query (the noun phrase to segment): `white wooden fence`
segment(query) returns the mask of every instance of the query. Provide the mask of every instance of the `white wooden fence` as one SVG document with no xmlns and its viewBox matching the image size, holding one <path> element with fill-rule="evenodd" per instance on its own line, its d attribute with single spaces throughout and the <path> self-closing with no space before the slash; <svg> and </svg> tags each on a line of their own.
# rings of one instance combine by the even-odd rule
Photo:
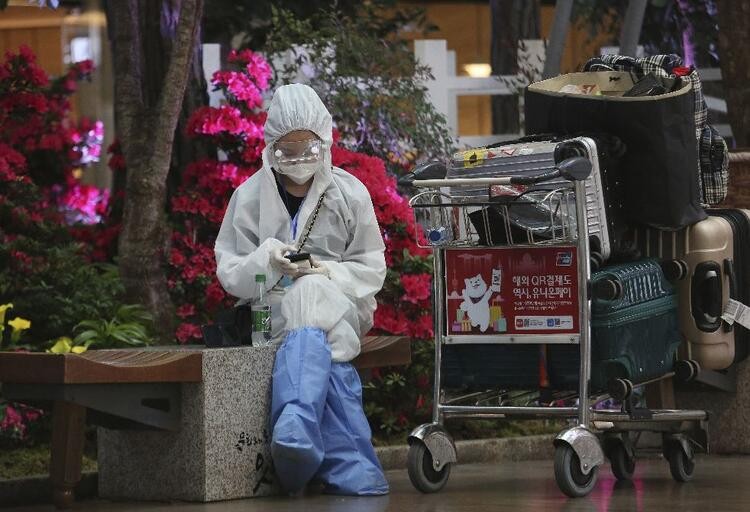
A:
<svg viewBox="0 0 750 512">
<path fill-rule="evenodd" d="M 483 135 L 478 134 L 459 136 L 458 129 L 458 96 L 467 95 L 506 95 L 515 96 L 525 84 L 524 75 L 512 75 L 481 77 L 457 76 L 455 52 L 447 49 L 446 40 L 415 40 L 414 49 L 416 59 L 431 68 L 433 79 L 425 84 L 431 101 L 438 112 L 446 117 L 449 130 L 452 136 L 458 140 L 459 146 L 479 146 L 494 142 L 518 138 L 518 133 Z M 525 52 L 538 54 L 542 41 L 526 41 Z M 534 60 L 525 56 L 520 56 L 519 61 L 525 62 Z M 541 75 L 541 67 L 530 72 Z"/>
</svg>

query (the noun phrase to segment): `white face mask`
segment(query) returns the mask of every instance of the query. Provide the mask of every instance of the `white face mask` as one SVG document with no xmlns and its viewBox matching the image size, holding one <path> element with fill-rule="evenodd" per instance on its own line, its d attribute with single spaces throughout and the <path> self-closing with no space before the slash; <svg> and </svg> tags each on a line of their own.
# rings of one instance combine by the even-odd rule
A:
<svg viewBox="0 0 750 512">
<path fill-rule="evenodd" d="M 281 163 L 277 164 L 277 172 L 288 177 L 297 184 L 304 184 L 312 178 L 320 167 L 321 162 L 304 162 L 300 163 Z"/>
</svg>

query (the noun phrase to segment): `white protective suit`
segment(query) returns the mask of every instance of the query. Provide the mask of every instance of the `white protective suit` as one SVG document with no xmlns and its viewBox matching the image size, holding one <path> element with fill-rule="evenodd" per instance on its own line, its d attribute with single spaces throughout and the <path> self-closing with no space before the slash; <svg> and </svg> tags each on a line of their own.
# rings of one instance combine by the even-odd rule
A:
<svg viewBox="0 0 750 512">
<path fill-rule="evenodd" d="M 369 193 L 356 177 L 331 165 L 332 117 L 315 92 L 307 85 L 293 84 L 280 87 L 273 96 L 264 129 L 266 146 L 262 154 L 263 168 L 239 186 L 231 198 L 215 245 L 218 277 L 226 292 L 243 300 L 255 298 L 255 274 L 266 274 L 266 287 L 271 287 L 282 277 L 269 263 L 269 251 L 283 244 L 298 245 L 304 234 L 304 230 L 321 194 L 326 194 L 307 242 L 302 249 L 328 268 L 330 279 L 320 275 L 302 276 L 286 289 L 275 289 L 269 294 L 272 310 L 272 334 L 278 342 L 285 331 L 303 327 L 317 327 L 326 332 L 334 362 L 350 361 L 360 353 L 360 338 L 372 327 L 376 293 L 382 288 L 386 272 L 383 242 Z M 273 145 L 279 138 L 295 130 L 310 130 L 323 141 L 323 160 L 298 214 L 296 237 L 292 238 L 292 225 L 290 216 L 278 191 L 272 168 L 274 164 Z"/>
</svg>

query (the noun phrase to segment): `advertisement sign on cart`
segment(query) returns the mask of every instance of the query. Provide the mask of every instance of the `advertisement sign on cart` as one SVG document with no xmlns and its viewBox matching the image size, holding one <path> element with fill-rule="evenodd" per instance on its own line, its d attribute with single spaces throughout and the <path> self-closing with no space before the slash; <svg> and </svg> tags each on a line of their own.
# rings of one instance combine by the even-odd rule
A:
<svg viewBox="0 0 750 512">
<path fill-rule="evenodd" d="M 577 334 L 579 330 L 578 321 L 579 306 L 576 251 L 575 247 L 520 247 L 496 249 L 466 250 L 450 250 L 445 252 L 447 316 L 447 331 L 449 335 L 513 335 L 536 334 Z"/>
</svg>

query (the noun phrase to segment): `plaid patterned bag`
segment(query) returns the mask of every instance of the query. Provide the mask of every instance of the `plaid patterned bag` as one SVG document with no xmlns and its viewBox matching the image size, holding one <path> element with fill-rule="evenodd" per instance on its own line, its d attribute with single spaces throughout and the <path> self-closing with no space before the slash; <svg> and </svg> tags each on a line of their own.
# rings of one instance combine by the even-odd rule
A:
<svg viewBox="0 0 750 512">
<path fill-rule="evenodd" d="M 712 126 L 707 124 L 707 106 L 703 96 L 700 78 L 696 69 L 684 67 L 681 58 L 673 53 L 642 58 L 616 55 L 607 55 L 590 59 L 584 67 L 584 71 L 624 71 L 630 73 L 634 82 L 651 73 L 657 76 L 668 78 L 680 77 L 683 81 L 687 81 L 693 86 L 695 108 L 694 115 L 700 174 L 701 202 L 705 205 L 716 205 L 726 197 L 728 185 L 728 149 L 725 141 Z"/>
</svg>

